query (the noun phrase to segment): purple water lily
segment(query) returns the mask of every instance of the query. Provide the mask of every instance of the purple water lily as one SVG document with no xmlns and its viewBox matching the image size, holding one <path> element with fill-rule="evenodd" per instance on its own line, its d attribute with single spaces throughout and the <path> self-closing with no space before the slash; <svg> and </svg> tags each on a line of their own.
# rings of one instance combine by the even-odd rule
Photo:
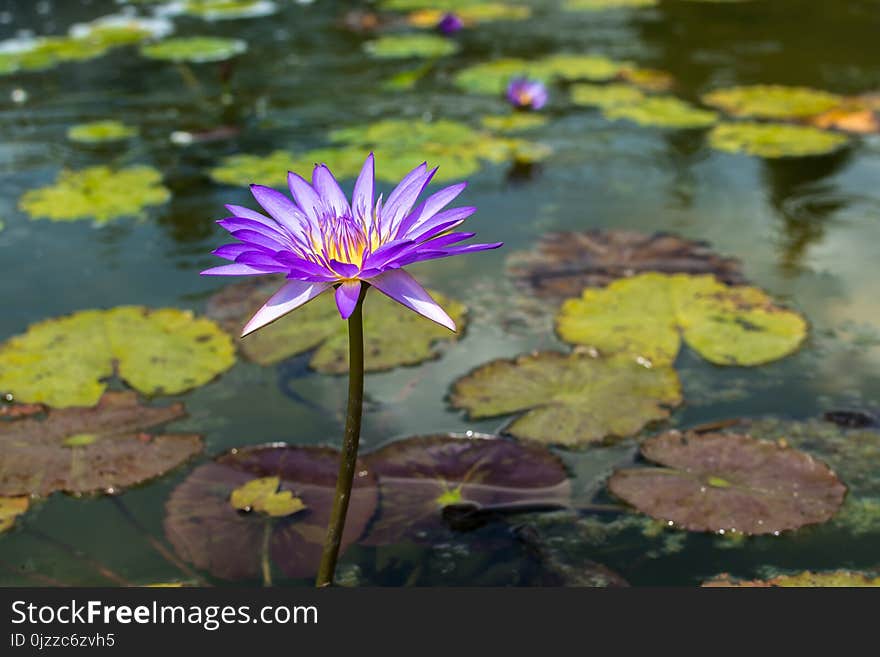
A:
<svg viewBox="0 0 880 657">
<path fill-rule="evenodd" d="M 450 35 L 460 30 L 464 27 L 464 23 L 461 18 L 454 13 L 449 12 L 445 14 L 438 22 L 436 26 L 437 30 L 446 35 Z"/>
<path fill-rule="evenodd" d="M 513 104 L 516 108 L 539 110 L 545 105 L 548 99 L 548 93 L 546 87 L 542 82 L 522 77 L 518 77 L 511 80 L 507 88 L 506 96 L 509 102 Z"/>
<path fill-rule="evenodd" d="M 226 205 L 232 216 L 218 222 L 239 242 L 214 249 L 213 254 L 233 262 L 204 271 L 203 275 L 258 275 L 284 273 L 289 281 L 245 324 L 242 337 L 289 313 L 334 286 L 336 305 L 343 319 L 350 318 L 359 300 L 363 282 L 367 283 L 401 304 L 454 331 L 454 321 L 403 267 L 415 262 L 498 248 L 502 243 L 460 245 L 475 233 L 452 231 L 477 209 L 473 207 L 444 208 L 464 190 L 467 183 L 458 183 L 435 192 L 416 206 L 416 201 L 437 171 L 422 163 L 403 178 L 383 203 L 382 195 L 374 202 L 374 156 L 369 154 L 355 183 L 351 205 L 327 165 L 315 165 L 311 184 L 295 173 L 289 172 L 288 181 L 293 200 L 278 191 L 256 184 L 249 189 L 267 215 L 236 205 Z"/>
</svg>

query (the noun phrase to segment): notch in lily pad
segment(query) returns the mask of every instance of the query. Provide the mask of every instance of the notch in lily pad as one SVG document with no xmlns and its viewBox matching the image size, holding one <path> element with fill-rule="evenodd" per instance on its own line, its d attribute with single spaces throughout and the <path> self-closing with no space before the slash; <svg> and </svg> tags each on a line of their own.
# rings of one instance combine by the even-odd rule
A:
<svg viewBox="0 0 880 657">
<path fill-rule="evenodd" d="M 716 365 L 755 366 L 778 360 L 795 352 L 807 336 L 807 323 L 801 315 L 778 305 L 761 289 L 745 286 L 726 286 L 711 275 L 645 273 L 631 278 L 617 280 L 604 289 L 585 289 L 580 298 L 565 300 L 556 318 L 557 332 L 563 340 L 572 344 L 589 346 L 607 354 L 622 354 L 654 364 L 673 364 L 683 342 L 705 359 Z"/>
<path fill-rule="evenodd" d="M 46 410 L 45 416 L 24 416 L 0 422 L 0 451 L 3 455 L 3 467 L 0 473 L 0 496 L 38 495 L 43 497 L 59 490 L 78 495 L 90 493 L 115 493 L 161 475 L 178 466 L 201 452 L 203 448 L 202 437 L 192 434 L 161 434 L 147 433 L 154 428 L 186 416 L 183 405 L 178 403 L 162 407 L 141 405 L 134 392 L 109 392 L 104 394 L 96 406 Z"/>
<path fill-rule="evenodd" d="M 383 295 L 371 294 L 365 303 L 371 308 L 365 315 L 365 371 L 383 371 L 406 365 L 414 365 L 440 356 L 440 345 L 458 340 L 466 324 L 466 308 L 458 302 L 432 291 L 432 295 L 447 311 L 459 327 L 459 333 L 454 333 L 404 308 Z M 245 357 L 262 365 L 274 364 L 292 356 L 314 350 L 309 366 L 322 373 L 342 374 L 348 371 L 348 337 L 346 324 L 340 321 L 333 295 L 321 295 L 295 313 L 239 341 L 240 349 Z M 268 291 L 277 288 L 277 282 L 266 278 L 229 285 L 209 299 L 206 311 L 208 316 L 215 319 L 233 336 L 238 336 L 244 324 L 264 302 Z"/>
<path fill-rule="evenodd" d="M 334 497 L 339 455 L 335 449 L 315 447 L 296 447 L 277 444 L 234 449 L 197 468 L 172 492 L 166 504 L 165 533 L 178 555 L 186 561 L 222 579 L 237 580 L 256 578 L 274 566 L 291 578 L 311 577 L 317 572 Z M 342 543 L 342 551 L 359 539 L 374 513 L 378 500 L 377 482 L 369 468 L 360 460 L 357 466 Z M 245 502 L 264 505 L 261 511 L 252 505 L 250 513 L 235 508 Z"/>
<path fill-rule="evenodd" d="M 147 395 L 178 394 L 205 384 L 232 366 L 235 361 L 234 347 L 229 336 L 211 320 L 194 316 L 191 312 L 170 308 L 153 310 L 137 306 L 123 306 L 108 310 L 88 310 L 34 324 L 25 333 L 11 338 L 0 345 L 0 391 L 11 393 L 17 401 L 47 404 L 54 407 L 89 406 L 98 402 L 107 387 L 106 378 L 116 375 L 135 390 Z"/>
<path fill-rule="evenodd" d="M 571 447 L 582 446 L 612 438 L 630 437 L 649 424 L 669 418 L 670 410 L 682 402 L 679 378 L 670 365 L 643 367 L 628 356 L 600 357 L 587 353 L 542 352 L 520 356 L 512 360 L 501 359 L 485 364 L 455 382 L 450 400 L 453 407 L 466 410 L 472 420 L 516 414 L 516 418 L 503 431 L 520 439 Z"/>
<path fill-rule="evenodd" d="M 842 505 L 847 489 L 831 469 L 804 452 L 773 442 L 758 440 L 746 435 L 670 431 L 646 440 L 641 449 L 643 456 L 661 467 L 646 467 L 617 470 L 609 480 L 608 487 L 611 493 L 652 517 L 689 531 L 743 534 L 774 534 L 829 520 Z"/>
<path fill-rule="evenodd" d="M 365 456 L 364 460 L 378 478 L 382 503 L 368 534 L 362 542 L 369 545 L 383 545 L 411 541 L 419 542 L 446 529 L 443 510 L 451 506 L 466 507 L 471 516 L 481 515 L 484 519 L 503 514 L 570 507 L 571 485 L 561 459 L 543 446 L 522 444 L 493 436 L 470 433 L 466 435 L 449 434 L 418 436 L 395 441 Z"/>
</svg>

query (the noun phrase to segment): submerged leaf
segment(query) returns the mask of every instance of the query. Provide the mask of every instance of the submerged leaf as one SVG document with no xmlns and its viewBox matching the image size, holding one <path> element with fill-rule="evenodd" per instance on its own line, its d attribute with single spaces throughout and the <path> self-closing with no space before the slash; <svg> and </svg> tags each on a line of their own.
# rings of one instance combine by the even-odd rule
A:
<svg viewBox="0 0 880 657">
<path fill-rule="evenodd" d="M 783 124 L 743 122 L 739 123 L 721 123 L 715 126 L 709 134 L 709 142 L 712 147 L 722 151 L 747 154 L 767 158 L 793 157 L 821 155 L 833 152 L 844 146 L 848 141 L 846 136 L 825 131 L 812 127 Z"/>
<path fill-rule="evenodd" d="M 675 371 L 669 366 L 643 367 L 627 357 L 600 358 L 578 353 L 568 355 L 555 352 L 543 352 L 520 356 L 514 360 L 496 360 L 482 366 L 455 382 L 451 396 L 452 406 L 467 410 L 470 418 L 479 419 L 526 412 L 507 427 L 505 432 L 522 439 L 567 446 L 579 446 L 611 437 L 633 436 L 648 423 L 668 418 L 670 409 L 681 402 L 680 384 Z"/>
<path fill-rule="evenodd" d="M 403 34 L 401 35 L 387 35 L 366 43 L 363 47 L 367 53 L 378 58 L 433 58 L 451 54 L 458 50 L 458 45 L 453 41 L 440 36 L 419 34 Z"/>
<path fill-rule="evenodd" d="M 235 449 L 196 469 L 172 492 L 166 504 L 165 532 L 176 552 L 184 559 L 220 578 L 234 580 L 257 577 L 261 571 L 262 549 L 266 544 L 268 558 L 289 577 L 311 577 L 318 569 L 334 497 L 339 458 L 338 451 L 329 448 L 271 445 Z M 342 539 L 341 552 L 358 539 L 375 511 L 378 498 L 376 479 L 363 463 L 358 461 Z M 236 509 L 231 502 L 232 495 L 255 480 L 277 480 L 278 495 L 300 500 L 303 508 L 288 514 L 272 516 L 270 512 L 250 512 Z"/>
<path fill-rule="evenodd" d="M 138 133 L 137 129 L 115 120 L 104 120 L 87 123 L 79 124 L 70 127 L 67 132 L 68 138 L 73 141 L 85 143 L 95 143 L 122 140 L 135 136 Z"/>
<path fill-rule="evenodd" d="M 95 405 L 106 388 L 105 379 L 115 373 L 133 388 L 147 395 L 177 394 L 205 384 L 233 365 L 235 359 L 233 341 L 213 322 L 204 318 L 196 318 L 190 312 L 176 309 L 149 309 L 136 306 L 123 306 L 108 310 L 88 310 L 34 324 L 25 333 L 0 344 L 0 391 L 8 391 L 21 402 L 41 402 L 57 407 Z"/>
<path fill-rule="evenodd" d="M 570 503 L 571 488 L 562 460 L 545 448 L 535 445 L 525 445 L 495 437 L 469 434 L 468 436 L 444 435 L 417 436 L 393 442 L 363 457 L 378 479 L 382 505 L 364 542 L 370 545 L 394 544 L 406 540 L 418 540 L 444 527 L 443 510 L 450 505 L 466 505 L 476 513 L 497 513 L 567 507 Z"/>
<path fill-rule="evenodd" d="M 18 516 L 26 512 L 29 507 L 29 496 L 19 496 L 15 497 L 0 497 L 0 534 L 12 528 Z M 0 435 L 2 435 L 3 425 L 0 423 Z"/>
<path fill-rule="evenodd" d="M 781 575 L 765 580 L 742 580 L 733 578 L 728 574 L 723 574 L 702 584 L 703 587 L 876 587 L 880 586 L 880 577 L 852 571 L 840 570 L 827 572 L 816 572 L 806 571 L 791 575 Z"/>
<path fill-rule="evenodd" d="M 44 418 L 28 417 L 0 422 L 0 495 L 47 495 L 56 491 L 75 493 L 116 492 L 121 488 L 132 486 L 165 473 L 202 451 L 203 446 L 201 436 L 189 434 L 150 435 L 143 431 L 186 416 L 182 404 L 160 407 L 141 406 L 134 392 L 109 392 L 104 394 L 96 406 L 48 410 Z"/>
<path fill-rule="evenodd" d="M 630 277 L 643 272 L 712 274 L 727 284 L 739 284 L 744 282 L 740 262 L 733 258 L 727 258 L 714 253 L 705 242 L 689 240 L 672 234 L 660 233 L 648 234 L 635 231 L 614 229 L 577 232 L 549 233 L 541 236 L 534 251 L 512 253 L 507 260 L 507 270 L 522 288 L 541 297 L 562 299 L 579 295 L 587 287 L 602 287 L 619 278 Z"/>
<path fill-rule="evenodd" d="M 144 46 L 139 50 L 143 56 L 152 59 L 176 62 L 202 63 L 224 61 L 245 52 L 248 44 L 243 40 L 203 36 L 173 38 Z"/>
<path fill-rule="evenodd" d="M 755 366 L 780 359 L 796 351 L 806 337 L 807 323 L 798 313 L 777 306 L 761 289 L 743 286 L 726 286 L 710 275 L 699 275 L 647 273 L 613 282 L 605 289 L 585 289 L 580 298 L 566 300 L 557 316 L 556 325 L 560 337 L 568 343 L 587 345 L 609 354 L 625 354 L 644 359 L 654 364 L 673 364 L 683 341 L 706 359 L 717 365 Z"/>
<path fill-rule="evenodd" d="M 671 431 L 645 441 L 642 445 L 643 457 L 663 467 L 646 467 L 617 470 L 608 481 L 609 490 L 644 513 L 688 530 L 725 533 L 762 534 L 776 533 L 829 520 L 843 503 L 846 488 L 829 468 L 806 453 L 774 443 L 736 434 L 702 434 Z"/>
<path fill-rule="evenodd" d="M 702 99 L 707 104 L 715 107 L 733 116 L 772 119 L 804 118 L 820 114 L 841 104 L 843 99 L 839 96 L 826 92 L 803 87 L 790 87 L 779 85 L 753 85 L 721 89 L 705 94 Z"/>
<path fill-rule="evenodd" d="M 170 199 L 170 191 L 163 186 L 161 173 L 152 167 L 144 166 L 133 166 L 116 170 L 103 166 L 96 166 L 76 171 L 63 170 L 54 184 L 26 192 L 19 201 L 19 208 L 34 219 L 45 218 L 55 221 L 67 221 L 89 219 L 102 223 L 125 216 L 139 216 L 148 206 L 161 205 Z"/>
<path fill-rule="evenodd" d="M 437 343 L 457 340 L 466 325 L 466 309 L 461 304 L 435 292 L 431 295 L 443 306 L 457 324 L 459 333 L 454 333 L 391 300 L 374 289 L 366 297 L 364 318 L 365 348 L 365 370 L 370 371 L 388 370 L 403 365 L 412 365 L 438 357 Z M 323 294 L 292 314 L 240 340 L 240 347 L 245 357 L 262 365 L 269 365 L 315 348 L 309 365 L 322 373 L 342 374 L 348 371 L 348 324 L 341 320 L 332 294 Z M 280 286 L 279 279 L 248 281 L 226 287 L 209 300 L 206 312 L 234 336 L 238 336 L 245 323 Z"/>
</svg>

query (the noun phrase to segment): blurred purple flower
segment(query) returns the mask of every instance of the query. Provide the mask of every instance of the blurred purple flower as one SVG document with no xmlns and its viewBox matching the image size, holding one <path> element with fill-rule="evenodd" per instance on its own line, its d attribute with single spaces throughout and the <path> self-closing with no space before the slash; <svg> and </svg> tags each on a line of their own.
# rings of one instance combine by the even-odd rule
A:
<svg viewBox="0 0 880 657">
<path fill-rule="evenodd" d="M 437 24 L 436 28 L 442 33 L 446 35 L 450 35 L 461 30 L 464 26 L 463 21 L 454 13 L 451 12 L 444 15 Z"/>
<path fill-rule="evenodd" d="M 511 80 L 507 88 L 506 96 L 509 102 L 517 108 L 539 110 L 545 105 L 548 99 L 548 93 L 546 87 L 542 82 L 522 77 L 518 77 Z"/>
<path fill-rule="evenodd" d="M 311 184 L 295 173 L 289 172 L 288 181 L 293 201 L 282 193 L 260 185 L 249 186 L 254 197 L 268 216 L 241 206 L 226 205 L 232 216 L 217 222 L 239 242 L 214 249 L 213 254 L 233 262 L 204 271 L 202 275 L 244 275 L 285 274 L 289 281 L 251 318 L 242 331 L 242 336 L 261 328 L 333 287 L 340 315 L 346 320 L 354 310 L 364 281 L 406 307 L 454 331 L 454 322 L 403 267 L 415 262 L 498 248 L 502 243 L 461 245 L 475 233 L 451 232 L 477 209 L 473 207 L 443 209 L 465 189 L 467 182 L 443 188 L 416 205 L 416 201 L 437 171 L 423 163 L 405 176 L 383 203 L 381 194 L 374 202 L 374 156 L 369 154 L 354 186 L 351 205 L 326 165 L 315 165 Z"/>
</svg>

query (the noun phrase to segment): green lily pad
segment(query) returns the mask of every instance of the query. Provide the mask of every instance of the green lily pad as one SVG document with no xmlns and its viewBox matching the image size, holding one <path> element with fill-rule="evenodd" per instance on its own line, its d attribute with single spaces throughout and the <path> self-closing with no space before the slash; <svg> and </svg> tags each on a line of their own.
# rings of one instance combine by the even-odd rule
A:
<svg viewBox="0 0 880 657">
<path fill-rule="evenodd" d="M 168 434 L 156 435 L 145 433 L 147 429 L 184 417 L 183 405 L 178 403 L 165 407 L 141 406 L 134 392 L 108 392 L 103 395 L 96 406 L 48 410 L 44 417 L 29 416 L 0 422 L 0 447 L 3 457 L 0 473 L 0 495 L 48 495 L 56 490 L 77 494 L 101 492 L 116 493 L 121 488 L 133 486 L 171 470 L 202 451 L 202 438 L 197 435 Z"/>
<path fill-rule="evenodd" d="M 465 91 L 473 93 L 501 95 L 512 77 L 524 76 L 541 80 L 547 82 L 555 80 L 575 81 L 579 80 L 602 81 L 613 79 L 630 65 L 626 62 L 618 62 L 599 55 L 585 55 L 557 54 L 542 59 L 530 60 L 511 58 L 505 58 L 471 66 L 460 71 L 454 78 L 456 85 Z"/>
<path fill-rule="evenodd" d="M 661 92 L 670 90 L 675 84 L 675 78 L 669 73 L 662 70 L 637 67 L 624 67 L 619 74 L 620 79 L 646 91 Z"/>
<path fill-rule="evenodd" d="M 406 16 L 407 23 L 415 27 L 433 29 L 444 16 L 452 10 L 465 26 L 470 26 L 499 21 L 510 21 L 525 20 L 531 16 L 531 8 L 525 5 L 521 5 L 493 2 L 482 2 L 461 6 L 453 9 L 443 6 L 451 3 L 425 3 L 426 7 L 417 9 Z"/>
<path fill-rule="evenodd" d="M 393 301 L 376 290 L 371 290 L 367 296 L 364 309 L 365 367 L 366 371 L 382 371 L 405 365 L 414 365 L 439 356 L 438 344 L 457 340 L 466 325 L 466 310 L 463 305 L 435 292 L 431 293 L 456 322 L 460 333 L 453 333 Z M 348 372 L 348 324 L 341 320 L 332 293 L 325 293 L 284 318 L 242 339 L 239 344 L 245 357 L 262 365 L 269 365 L 315 348 L 310 364 L 313 369 L 325 373 L 341 374 Z M 264 278 L 231 285 L 221 290 L 209 300 L 206 310 L 207 315 L 215 319 L 233 336 L 238 336 L 247 321 L 281 285 L 281 280 Z"/>
<path fill-rule="evenodd" d="M 72 26 L 69 31 L 71 40 L 96 44 L 109 48 L 135 44 L 142 42 L 148 39 L 157 39 L 162 38 L 174 31 L 173 23 L 163 18 L 147 18 L 122 14 L 115 14 L 102 17 L 86 23 L 79 23 Z"/>
<path fill-rule="evenodd" d="M 470 418 L 479 419 L 526 412 L 506 427 L 505 432 L 518 438 L 571 447 L 584 445 L 611 437 L 626 437 L 636 434 L 648 423 L 668 418 L 671 408 L 681 403 L 680 383 L 675 372 L 670 366 L 643 367 L 627 357 L 600 358 L 581 353 L 563 354 L 551 351 L 520 356 L 513 360 L 496 360 L 482 366 L 454 383 L 450 404 L 467 411 Z"/>
<path fill-rule="evenodd" d="M 243 53 L 247 50 L 247 43 L 243 40 L 214 37 L 199 36 L 167 39 L 156 43 L 143 46 L 140 51 L 142 55 L 150 59 L 178 62 L 202 63 L 224 61 Z"/>
<path fill-rule="evenodd" d="M 512 253 L 507 259 L 507 270 L 521 288 L 540 297 L 560 300 L 577 296 L 587 287 L 604 287 L 619 278 L 630 277 L 644 272 L 712 274 L 727 284 L 740 284 L 744 282 L 741 265 L 738 260 L 721 256 L 711 250 L 705 242 L 688 240 L 673 234 L 659 233 L 650 234 L 626 230 L 592 230 L 581 232 L 548 233 L 541 236 L 532 251 Z"/>
<path fill-rule="evenodd" d="M 847 489 L 827 466 L 803 452 L 771 442 L 735 434 L 702 434 L 671 431 L 646 440 L 641 447 L 643 457 L 663 467 L 645 467 L 617 470 L 608 481 L 608 488 L 613 494 L 650 516 L 690 531 L 753 534 L 774 534 L 829 520 L 843 503 Z"/>
<path fill-rule="evenodd" d="M 624 104 L 611 105 L 604 108 L 603 113 L 608 119 L 617 120 L 628 120 L 644 126 L 664 128 L 702 128 L 714 124 L 717 120 L 717 114 L 713 111 L 698 108 L 671 96 L 665 97 L 654 96 L 645 98 L 639 102 Z"/>
<path fill-rule="evenodd" d="M 659 0 L 564 0 L 563 9 L 570 11 L 605 11 L 622 9 L 652 7 L 659 4 Z"/>
<path fill-rule="evenodd" d="M 733 116 L 769 119 L 781 119 L 804 118 L 817 115 L 839 106 L 844 101 L 842 97 L 823 91 L 802 87 L 790 87 L 778 85 L 752 85 L 720 89 L 706 94 L 701 98 L 706 104 L 717 108 Z"/>
<path fill-rule="evenodd" d="M 718 365 L 754 366 L 780 359 L 796 351 L 807 335 L 807 323 L 799 314 L 776 305 L 763 291 L 753 287 L 724 285 L 711 275 L 698 275 L 645 273 L 628 279 L 617 280 L 604 289 L 585 289 L 581 297 L 564 301 L 556 320 L 557 331 L 562 339 L 572 344 L 589 345 L 603 353 L 628 355 L 653 364 L 672 364 L 684 342 L 708 361 Z"/>
<path fill-rule="evenodd" d="M 622 83 L 598 84 L 579 83 L 572 86 L 570 90 L 572 102 L 577 105 L 592 107 L 606 108 L 642 102 L 645 96 L 640 89 L 631 85 Z"/>
<path fill-rule="evenodd" d="M 268 0 L 182 0 L 177 13 L 183 14 L 211 21 L 261 17 L 273 14 L 278 11 L 278 3 Z"/>
<path fill-rule="evenodd" d="M 123 140 L 138 135 L 138 130 L 121 122 L 113 120 L 103 120 L 75 125 L 69 128 L 67 134 L 69 139 L 73 141 L 85 143 L 96 143 Z"/>
<path fill-rule="evenodd" d="M 0 534 L 12 528 L 18 516 L 26 512 L 29 507 L 29 496 L 19 496 L 15 497 L 0 497 Z"/>
<path fill-rule="evenodd" d="M 767 158 L 794 157 L 820 155 L 834 152 L 849 142 L 847 136 L 824 131 L 813 127 L 782 124 L 741 122 L 739 123 L 721 123 L 715 126 L 709 134 L 709 143 L 713 148 L 730 153 L 742 153 Z"/>
<path fill-rule="evenodd" d="M 115 373 L 135 390 L 147 395 L 178 394 L 207 383 L 232 366 L 235 360 L 234 347 L 230 338 L 211 320 L 194 317 L 191 312 L 171 308 L 152 310 L 137 306 L 123 306 L 108 310 L 88 310 L 32 324 L 24 334 L 13 337 L 0 345 L 0 391 L 11 393 L 18 402 L 43 402 L 53 407 L 86 406 L 97 403 L 107 386 L 104 380 Z"/>
<path fill-rule="evenodd" d="M 378 478 L 382 504 L 363 543 L 369 545 L 395 544 L 405 540 L 422 542 L 427 535 L 444 530 L 443 510 L 450 505 L 466 505 L 476 512 L 500 513 L 534 509 L 565 508 L 570 505 L 571 487 L 563 462 L 555 454 L 538 445 L 525 445 L 491 436 L 467 434 L 467 436 L 449 435 L 417 436 L 393 442 L 365 456 L 366 464 Z"/>
<path fill-rule="evenodd" d="M 538 113 L 516 112 L 508 114 L 489 116 L 485 116 L 481 118 L 481 124 L 488 129 L 497 132 L 507 133 L 524 131 L 543 126 L 547 123 L 547 116 Z"/>
<path fill-rule="evenodd" d="M 845 570 L 826 572 L 816 572 L 806 571 L 791 575 L 781 575 L 765 580 L 742 580 L 734 578 L 727 574 L 723 574 L 702 584 L 703 587 L 876 587 L 880 586 L 880 577 L 863 573 Z"/>
<path fill-rule="evenodd" d="M 141 215 L 146 207 L 167 203 L 170 197 L 170 191 L 163 186 L 161 173 L 152 167 L 144 166 L 133 166 L 115 170 L 105 166 L 96 166 L 76 171 L 65 170 L 60 173 L 54 184 L 26 192 L 19 201 L 19 208 L 34 219 L 45 218 L 55 221 L 67 221 L 91 219 L 98 223 L 104 223 L 121 217 Z"/>
<path fill-rule="evenodd" d="M 458 49 L 458 44 L 454 41 L 440 36 L 420 34 L 400 34 L 398 35 L 387 35 L 368 42 L 364 46 L 365 51 L 373 57 L 385 59 L 420 58 L 434 58 L 455 53 Z"/>
<path fill-rule="evenodd" d="M 278 150 L 266 155 L 237 154 L 224 158 L 218 166 L 210 170 L 209 174 L 214 181 L 232 185 L 245 185 L 256 182 L 263 185 L 279 187 L 286 185 L 288 171 L 308 171 L 318 160 L 313 160 L 310 165 L 305 157 L 298 158 L 285 151 Z M 338 178 L 345 178 L 352 174 L 348 171 L 341 173 L 333 168 L 334 175 Z"/>
<path fill-rule="evenodd" d="M 254 479 L 233 490 L 230 496 L 230 504 L 237 510 L 249 512 L 253 511 L 265 513 L 271 517 L 284 517 L 302 511 L 307 508 L 300 498 L 293 496 L 290 490 L 279 491 L 280 479 L 275 476 Z"/>
<path fill-rule="evenodd" d="M 165 533 L 176 552 L 185 560 L 223 579 L 236 580 L 259 577 L 263 561 L 274 564 L 289 577 L 314 577 L 319 564 L 332 508 L 340 454 L 329 448 L 270 445 L 235 449 L 196 469 L 172 492 L 166 504 Z M 358 461 L 341 544 L 342 552 L 360 537 L 374 513 L 379 498 L 375 476 L 362 462 Z M 297 512 L 273 517 L 270 513 L 239 510 L 231 502 L 232 496 L 256 479 L 277 480 L 278 494 L 300 499 L 304 507 Z"/>
</svg>

